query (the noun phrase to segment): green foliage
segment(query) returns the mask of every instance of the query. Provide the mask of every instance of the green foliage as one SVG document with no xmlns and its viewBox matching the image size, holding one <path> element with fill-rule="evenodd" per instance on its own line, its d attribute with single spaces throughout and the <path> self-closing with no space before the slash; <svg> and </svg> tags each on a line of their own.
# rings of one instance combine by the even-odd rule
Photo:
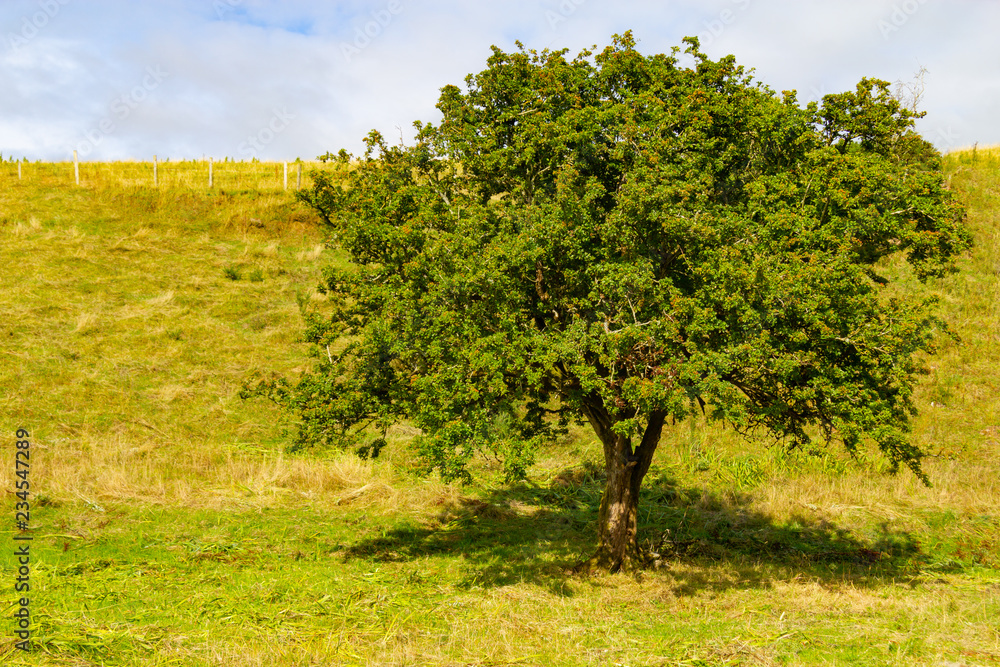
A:
<svg viewBox="0 0 1000 667">
<path fill-rule="evenodd" d="M 864 78 L 855 89 L 800 108 L 792 91 L 779 96 L 753 79 L 731 56 L 712 62 L 691 38 L 685 42 L 694 67 L 680 67 L 677 47 L 668 55 L 643 56 L 628 32 L 599 54 L 494 49 L 485 70 L 441 91 L 439 125 L 418 123 L 414 146 L 388 146 L 376 131 L 367 136 L 364 156 L 326 155 L 339 169 L 313 174 L 315 186 L 298 197 L 318 211 L 353 264 L 324 274 L 333 314 L 310 317 L 306 337 L 322 351 L 317 369 L 297 383 L 266 381 L 255 388 L 291 406 L 300 418 L 299 443 L 329 443 L 370 425 L 382 431 L 405 419 L 422 431 L 416 443 L 426 465 L 448 479 L 467 477 L 467 463 L 480 451 L 499 455 L 511 477 L 522 476 L 536 448 L 572 420 L 591 422 L 604 443 L 623 439 L 630 456 L 632 439 L 664 419 L 683 420 L 695 404 L 744 433 L 760 428 L 800 446 L 839 439 L 852 453 L 865 443 L 877 444 L 894 469 L 904 463 L 920 476 L 922 451 L 908 440 L 918 351 L 933 352 L 935 334 L 943 328 L 929 300 L 904 299 L 877 271 L 887 257 L 903 255 L 921 281 L 953 271 L 953 258 L 971 245 L 963 210 L 942 182 L 937 155 L 912 129 L 914 114 L 891 97 L 887 82 Z"/>
</svg>

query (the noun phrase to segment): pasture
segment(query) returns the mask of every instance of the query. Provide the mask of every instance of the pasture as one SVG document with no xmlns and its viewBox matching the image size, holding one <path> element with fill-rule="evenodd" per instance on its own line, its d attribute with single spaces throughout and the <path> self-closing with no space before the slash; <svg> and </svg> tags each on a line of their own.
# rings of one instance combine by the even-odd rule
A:
<svg viewBox="0 0 1000 667">
<path fill-rule="evenodd" d="M 0 164 L 0 432 L 4 455 L 0 473 L 9 537 L 14 537 L 14 432 L 22 427 L 31 433 L 31 603 L 34 649 L 27 657 L 14 648 L 14 541 L 5 537 L 0 576 L 5 591 L 0 656 L 4 664 L 75 665 L 972 665 L 1000 665 L 1000 214 L 1000 149 L 975 149 L 946 156 L 946 176 L 967 204 L 976 244 L 955 275 L 928 283 L 958 338 L 943 337 L 921 386 L 914 439 L 932 454 L 925 466 L 933 485 L 926 488 L 907 471 L 890 477 L 875 458 L 794 454 L 699 421 L 668 426 L 640 504 L 641 534 L 665 556 L 668 566 L 641 574 L 581 577 L 568 570 L 591 553 L 601 488 L 598 442 L 583 426 L 540 453 L 526 483 L 502 485 L 495 462 L 479 460 L 476 484 L 463 487 L 416 475 L 407 425 L 397 426 L 381 458 L 363 462 L 349 452 L 291 455 L 288 418 L 268 403 L 236 396 L 251 373 L 274 371 L 290 377 L 311 365 L 300 311 L 325 308 L 317 287 L 322 265 L 343 260 L 325 244 L 318 220 L 283 188 L 281 163 L 215 163 L 211 190 L 203 162 L 159 163 L 159 187 L 152 187 L 150 163 L 81 164 L 81 187 L 73 186 L 73 163 L 51 164 Z M 901 290 L 918 285 L 902 265 L 884 267 L 903 276 Z"/>
</svg>

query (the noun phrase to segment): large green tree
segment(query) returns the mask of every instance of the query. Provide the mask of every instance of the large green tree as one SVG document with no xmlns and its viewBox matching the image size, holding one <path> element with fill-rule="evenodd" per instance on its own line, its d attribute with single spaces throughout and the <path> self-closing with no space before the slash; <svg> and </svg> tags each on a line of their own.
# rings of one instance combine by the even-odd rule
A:
<svg viewBox="0 0 1000 667">
<path fill-rule="evenodd" d="M 449 479 L 468 477 L 467 464 L 480 451 L 500 456 L 512 478 L 524 474 L 535 449 L 571 419 L 590 424 L 603 445 L 607 481 L 600 509 L 594 566 L 616 570 L 641 564 L 636 530 L 637 498 L 667 420 L 683 420 L 699 409 L 741 431 L 764 429 L 792 446 L 839 441 L 851 452 L 870 445 L 923 478 L 920 450 L 908 440 L 919 351 L 931 351 L 939 322 L 928 299 L 906 298 L 877 272 L 892 255 L 903 255 L 921 280 L 953 270 L 953 258 L 970 245 L 961 207 L 944 187 L 936 152 L 911 129 L 916 115 L 893 98 L 885 81 L 864 78 L 855 89 L 802 107 L 791 92 L 778 95 L 757 82 L 730 56 L 713 62 L 691 37 L 669 55 L 643 56 L 628 32 L 599 53 L 524 50 L 508 53 L 494 47 L 485 70 L 441 91 L 439 125 L 418 123 L 414 145 L 389 146 L 373 131 L 360 159 L 341 152 L 337 169 L 316 171 L 314 187 L 299 196 L 320 214 L 352 264 L 324 275 L 333 315 L 310 318 L 308 336 L 323 352 L 316 370 L 295 383 L 269 381 L 257 386 L 299 413 L 299 443 L 323 443 L 406 420 L 421 429 L 415 443 L 428 467 Z M 375 454 L 383 439 L 365 444 Z"/>
</svg>

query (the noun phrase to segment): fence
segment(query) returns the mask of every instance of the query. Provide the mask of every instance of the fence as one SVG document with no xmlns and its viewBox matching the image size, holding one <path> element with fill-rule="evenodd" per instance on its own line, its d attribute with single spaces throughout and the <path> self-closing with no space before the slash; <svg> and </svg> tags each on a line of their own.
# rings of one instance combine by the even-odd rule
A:
<svg viewBox="0 0 1000 667">
<path fill-rule="evenodd" d="M 239 162 L 227 159 L 216 161 L 212 158 L 204 160 L 161 161 L 154 155 L 152 162 L 125 161 L 111 162 L 79 162 L 74 152 L 74 162 L 0 162 L 0 183 L 15 180 L 23 184 L 58 185 L 74 185 L 88 187 L 109 187 L 120 186 L 166 188 L 201 188 L 275 190 L 301 189 L 312 185 L 310 170 L 323 168 L 323 163 L 298 160 L 294 162 Z"/>
</svg>

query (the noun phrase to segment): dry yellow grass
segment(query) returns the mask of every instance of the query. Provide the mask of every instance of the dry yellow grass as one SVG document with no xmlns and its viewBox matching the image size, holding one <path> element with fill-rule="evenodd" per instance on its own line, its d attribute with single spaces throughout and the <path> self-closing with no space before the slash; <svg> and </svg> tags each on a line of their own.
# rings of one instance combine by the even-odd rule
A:
<svg viewBox="0 0 1000 667">
<path fill-rule="evenodd" d="M 285 189 L 285 162 L 234 161 L 225 159 L 211 161 L 212 187 L 222 189 L 254 190 L 263 192 Z M 150 188 L 154 186 L 154 169 L 152 161 L 81 162 L 79 164 L 80 186 L 90 188 L 124 190 L 139 188 Z M 21 178 L 17 179 L 17 166 L 9 162 L 0 164 L 0 178 L 23 185 L 40 184 L 64 186 L 75 186 L 74 164 L 70 162 L 54 163 L 22 163 Z M 209 185 L 209 159 L 200 160 L 159 161 L 156 167 L 156 186 L 166 189 L 207 189 Z M 299 188 L 299 165 L 301 164 L 301 188 L 310 187 L 312 183 L 309 171 L 326 167 L 321 161 L 300 161 L 288 163 L 288 189 Z"/>
</svg>

